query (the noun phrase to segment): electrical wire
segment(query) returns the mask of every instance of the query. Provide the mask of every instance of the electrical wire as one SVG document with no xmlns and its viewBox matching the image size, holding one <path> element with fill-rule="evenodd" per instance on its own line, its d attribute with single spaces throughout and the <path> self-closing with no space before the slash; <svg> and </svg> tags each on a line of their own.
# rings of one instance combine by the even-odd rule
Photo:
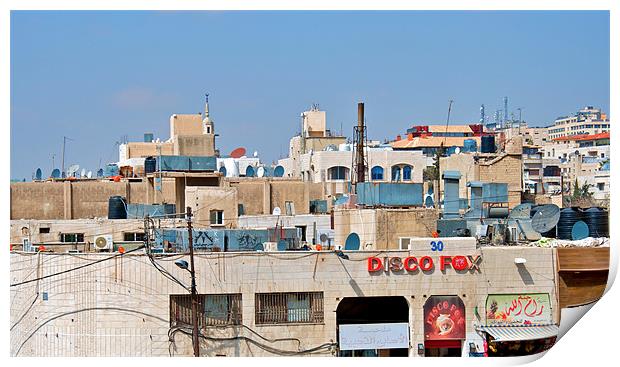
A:
<svg viewBox="0 0 620 367">
<path fill-rule="evenodd" d="M 106 261 L 110 260 L 114 258 L 126 255 L 130 253 L 135 252 L 144 248 L 146 246 L 141 246 L 137 248 L 123 253 L 119 253 L 109 257 L 102 259 L 83 265 L 63 271 L 32 279 L 16 283 L 11 284 L 10 287 L 14 287 L 52 277 L 64 274 L 84 268 L 90 266 Z"/>
</svg>

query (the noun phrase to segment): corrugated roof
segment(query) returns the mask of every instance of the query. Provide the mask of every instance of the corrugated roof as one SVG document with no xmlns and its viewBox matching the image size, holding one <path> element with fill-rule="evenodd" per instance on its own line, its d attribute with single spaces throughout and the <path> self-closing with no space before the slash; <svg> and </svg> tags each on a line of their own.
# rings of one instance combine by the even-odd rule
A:
<svg viewBox="0 0 620 367">
<path fill-rule="evenodd" d="M 610 132 L 602 132 L 604 133 L 594 134 L 595 135 L 586 134 L 567 136 L 556 138 L 552 140 L 554 141 L 585 141 L 590 140 L 609 139 L 610 137 Z"/>
<path fill-rule="evenodd" d="M 446 148 L 453 146 L 458 146 L 462 147 L 464 144 L 464 140 L 475 140 L 478 146 L 480 146 L 480 137 L 434 137 L 416 137 L 411 140 L 406 139 L 402 139 L 398 141 L 394 141 L 389 144 L 395 149 L 404 149 L 427 148 L 436 148 L 442 145 Z"/>
<path fill-rule="evenodd" d="M 453 133 L 473 133 L 472 129 L 467 125 L 450 125 L 446 127 L 445 125 L 430 125 L 429 128 L 429 132 L 434 133 L 446 133 L 444 132 Z"/>
</svg>

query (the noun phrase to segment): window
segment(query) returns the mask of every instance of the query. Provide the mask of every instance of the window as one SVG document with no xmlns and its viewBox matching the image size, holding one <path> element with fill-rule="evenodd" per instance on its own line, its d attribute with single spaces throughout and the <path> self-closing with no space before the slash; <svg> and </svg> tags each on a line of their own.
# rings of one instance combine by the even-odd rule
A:
<svg viewBox="0 0 620 367">
<path fill-rule="evenodd" d="M 124 233 L 124 241 L 131 241 L 144 242 L 145 240 L 145 233 Z"/>
<path fill-rule="evenodd" d="M 207 326 L 238 325 L 242 325 L 242 294 L 203 294 L 198 296 L 198 319 L 199 329 Z M 170 322 L 171 326 L 178 325 L 192 325 L 192 299 L 191 295 L 170 295 Z"/>
<path fill-rule="evenodd" d="M 346 180 L 348 175 L 348 170 L 346 167 L 340 166 L 335 166 L 337 167 L 332 167 L 328 169 L 328 178 L 331 180 Z"/>
<path fill-rule="evenodd" d="M 408 165 L 405 165 L 403 168 L 403 180 L 408 181 L 412 180 L 411 179 L 412 167 Z"/>
<path fill-rule="evenodd" d="M 39 233 L 42 234 L 49 234 L 50 232 L 50 228 L 48 227 L 40 227 L 39 229 Z"/>
<path fill-rule="evenodd" d="M 597 189 L 600 191 L 604 191 L 605 189 L 605 183 L 597 183 Z"/>
<path fill-rule="evenodd" d="M 397 182 L 401 180 L 401 168 L 398 166 L 393 166 L 392 169 L 392 181 L 393 181 Z"/>
<path fill-rule="evenodd" d="M 224 223 L 223 215 L 223 211 L 221 210 L 211 210 L 210 213 L 210 224 L 213 225 L 223 225 Z"/>
<path fill-rule="evenodd" d="M 410 238 L 401 238 L 399 239 L 400 245 L 400 249 L 403 250 L 409 250 L 410 244 Z"/>
<path fill-rule="evenodd" d="M 379 166 L 376 166 L 371 169 L 371 179 L 374 180 L 383 180 L 384 178 L 384 171 L 383 167 Z"/>
<path fill-rule="evenodd" d="M 263 293 L 256 294 L 255 317 L 256 324 L 276 324 L 299 323 L 323 323 L 324 318 L 323 305 L 323 292 L 291 292 L 289 293 Z"/>
<path fill-rule="evenodd" d="M 84 234 L 82 233 L 61 233 L 60 238 L 60 242 L 69 243 L 75 243 L 80 242 L 80 243 L 84 242 Z"/>
</svg>

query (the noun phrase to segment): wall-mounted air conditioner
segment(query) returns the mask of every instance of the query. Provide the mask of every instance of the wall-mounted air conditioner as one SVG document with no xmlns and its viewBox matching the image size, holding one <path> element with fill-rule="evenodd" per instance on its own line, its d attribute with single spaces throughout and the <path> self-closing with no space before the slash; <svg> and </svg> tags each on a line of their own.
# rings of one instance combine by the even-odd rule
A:
<svg viewBox="0 0 620 367">
<path fill-rule="evenodd" d="M 113 246 L 113 236 L 111 235 L 99 235 L 94 237 L 94 247 L 96 251 L 111 250 L 112 250 Z"/>
</svg>

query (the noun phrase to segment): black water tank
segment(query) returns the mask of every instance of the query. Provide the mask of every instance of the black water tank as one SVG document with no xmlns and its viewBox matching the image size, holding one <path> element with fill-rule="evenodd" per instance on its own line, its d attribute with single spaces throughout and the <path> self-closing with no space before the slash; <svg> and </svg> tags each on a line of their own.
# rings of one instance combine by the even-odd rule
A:
<svg viewBox="0 0 620 367">
<path fill-rule="evenodd" d="M 156 158 L 152 157 L 147 157 L 145 160 L 145 174 L 152 173 L 156 171 Z"/>
<path fill-rule="evenodd" d="M 584 214 L 582 210 L 577 207 L 568 208 L 562 209 L 560 213 L 560 217 L 559 221 L 557 225 L 557 238 L 562 239 L 568 240 L 572 240 L 572 230 L 575 223 L 579 221 L 584 219 Z"/>
<path fill-rule="evenodd" d="M 496 151 L 495 144 L 495 137 L 492 135 L 481 136 L 481 153 L 493 153 Z"/>
<path fill-rule="evenodd" d="M 108 219 L 127 219 L 126 200 L 124 197 L 118 196 L 112 196 L 109 198 L 108 215 Z"/>
<path fill-rule="evenodd" d="M 584 221 L 588 226 L 590 233 L 590 237 L 609 237 L 609 219 L 608 215 L 609 213 L 601 208 L 592 207 L 584 211 Z"/>
</svg>

